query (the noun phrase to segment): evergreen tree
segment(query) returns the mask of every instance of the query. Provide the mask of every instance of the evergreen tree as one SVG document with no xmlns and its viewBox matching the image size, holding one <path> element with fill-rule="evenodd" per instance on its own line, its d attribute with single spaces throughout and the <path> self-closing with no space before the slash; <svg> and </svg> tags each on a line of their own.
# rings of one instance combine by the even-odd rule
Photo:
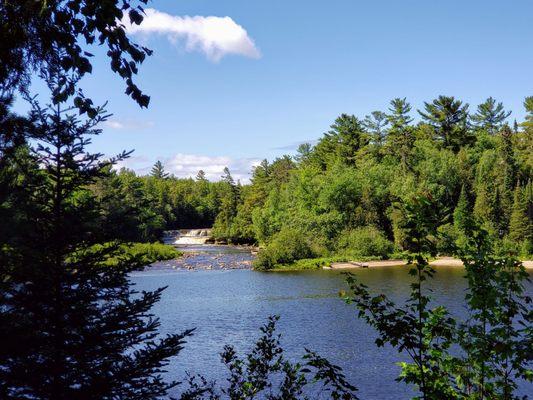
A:
<svg viewBox="0 0 533 400">
<path fill-rule="evenodd" d="M 338 162 L 348 165 L 354 165 L 357 152 L 369 143 L 369 139 L 361 122 L 355 116 L 346 114 L 341 114 L 330 127 L 331 128 L 317 144 L 314 149 L 313 160 L 324 169 Z"/>
<path fill-rule="evenodd" d="M 396 98 L 390 101 L 389 114 L 387 114 L 387 118 L 392 130 L 400 130 L 411 124 L 414 119 L 409 115 L 412 109 L 411 105 L 407 102 L 406 98 Z"/>
<path fill-rule="evenodd" d="M 264 158 L 258 166 L 254 168 L 251 180 L 251 188 L 250 195 L 253 205 L 263 204 L 267 197 L 270 189 L 271 178 L 270 173 L 270 166 L 267 160 Z"/>
<path fill-rule="evenodd" d="M 385 141 L 386 131 L 386 127 L 389 123 L 389 121 L 386 114 L 380 111 L 373 111 L 371 114 L 366 116 L 363 122 L 364 126 L 371 135 L 372 143 L 379 147 L 383 145 Z"/>
<path fill-rule="evenodd" d="M 409 114 L 411 111 L 411 105 L 407 102 L 405 98 L 395 98 L 390 102 L 389 113 L 387 117 L 390 126 L 387 133 L 387 145 L 389 149 L 389 152 L 399 158 L 402 167 L 402 171 L 405 172 L 411 167 L 411 161 L 410 159 L 415 138 L 412 126 L 410 125 L 413 120 Z"/>
<path fill-rule="evenodd" d="M 278 157 L 269 165 L 268 170 L 269 179 L 276 185 L 280 185 L 289 181 L 291 171 L 295 168 L 295 164 L 291 157 L 287 155 L 281 156 L 283 157 Z"/>
<path fill-rule="evenodd" d="M 342 114 L 331 127 L 333 132 L 337 135 L 338 145 L 338 151 L 341 161 L 349 165 L 354 165 L 356 160 L 356 155 L 359 150 L 368 144 L 369 140 L 368 136 L 364 130 L 364 128 L 360 121 L 355 116 L 351 115 Z"/>
<path fill-rule="evenodd" d="M 309 161 L 311 153 L 312 153 L 312 146 L 310 143 L 306 142 L 299 145 L 297 149 L 297 155 L 295 156 L 295 160 L 299 163 L 301 164 L 306 163 Z"/>
<path fill-rule="evenodd" d="M 518 244 L 527 239 L 530 234 L 530 230 L 531 228 L 528 216 L 528 205 L 522 189 L 517 185 L 514 191 L 513 204 L 511 213 L 508 238 L 517 244 Z"/>
<path fill-rule="evenodd" d="M 153 185 L 149 191 L 143 183 L 143 179 L 137 177 L 133 171 L 122 168 L 118 173 L 108 168 L 103 176 L 97 179 L 90 187 L 92 193 L 98 203 L 99 212 L 95 219 L 97 223 L 97 229 L 103 241 L 121 240 L 137 242 L 157 241 L 165 227 L 165 218 L 161 208 L 156 203 L 158 194 L 160 190 Z M 152 184 L 153 179 L 149 179 Z"/>
<path fill-rule="evenodd" d="M 504 183 L 506 189 L 510 192 L 512 191 L 514 186 L 515 186 L 517 173 L 517 166 L 515 158 L 514 151 L 513 138 L 514 134 L 510 127 L 506 123 L 501 129 L 499 135 L 501 139 L 500 152 L 505 164 L 505 168 Z"/>
<path fill-rule="evenodd" d="M 101 132 L 95 127 L 106 119 L 101 108 L 85 120 L 81 120 L 59 105 L 42 108 L 35 100 L 28 99 L 33 106 L 25 136 L 32 139 L 30 153 L 38 167 L 36 173 L 40 176 L 22 196 L 12 191 L 20 215 L 32 222 L 32 228 L 19 232 L 15 241 L 0 244 L 0 363 L 0 399 L 40 399 L 44 400 L 81 399 L 161 399 L 176 382 L 164 382 L 161 373 L 169 358 L 179 353 L 189 332 L 158 337 L 159 322 L 149 310 L 159 299 L 163 289 L 145 292 L 135 291 L 130 282 L 129 273 L 143 267 L 141 257 L 127 257 L 116 244 L 101 245 L 94 221 L 99 211 L 88 187 L 104 173 L 109 164 L 128 156 L 124 153 L 109 162 L 101 161 L 100 155 L 87 152 L 86 147 L 90 142 L 89 137 Z M 107 263 L 110 257 L 116 257 L 117 263 L 111 268 Z M 55 78 L 49 80 L 52 90 L 57 87 Z M 26 185 L 23 180 L 14 185 Z"/>
<path fill-rule="evenodd" d="M 468 117 L 468 104 L 463 105 L 461 101 L 457 100 L 453 97 L 444 96 L 440 96 L 431 103 L 425 102 L 425 111 L 418 111 L 422 118 L 427 123 L 433 128 L 436 139 L 442 142 L 443 146 L 457 152 L 462 147 L 472 143 L 473 138 L 468 129 L 467 123 Z"/>
<path fill-rule="evenodd" d="M 478 105 L 476 113 L 470 117 L 476 127 L 486 130 L 488 133 L 493 134 L 497 132 L 503 125 L 506 119 L 511 115 L 511 111 L 505 111 L 503 104 L 501 102 L 497 103 L 495 99 L 490 96 L 483 104 Z"/>
<path fill-rule="evenodd" d="M 309 159 L 311 162 L 311 164 L 317 167 L 322 170 L 325 170 L 336 162 L 337 158 L 336 149 L 337 151 L 337 138 L 335 134 L 331 132 L 326 132 L 319 140 L 315 146 L 314 145 L 313 151 L 310 155 Z"/>
<path fill-rule="evenodd" d="M 199 170 L 196 176 L 196 181 L 201 182 L 207 181 L 206 175 L 204 171 L 203 170 Z"/>
<path fill-rule="evenodd" d="M 472 211 L 469 204 L 469 201 L 466 194 L 465 186 L 463 184 L 461 191 L 459 199 L 456 207 L 453 214 L 453 219 L 455 227 L 461 231 L 465 231 L 466 227 L 471 226 L 472 219 L 471 215 Z"/>
<path fill-rule="evenodd" d="M 524 107 L 526 111 L 526 115 L 525 120 L 522 125 L 526 130 L 533 131 L 533 96 L 529 96 L 525 98 L 524 103 Z"/>
<path fill-rule="evenodd" d="M 227 183 L 228 185 L 232 187 L 235 186 L 235 182 L 228 167 L 224 167 L 223 171 L 223 175 L 221 177 L 223 182 Z"/>
<path fill-rule="evenodd" d="M 507 232 L 508 224 L 508 220 L 505 205 L 505 199 L 503 198 L 502 191 L 498 185 L 495 189 L 495 192 L 493 202 L 493 209 L 491 217 L 490 222 L 496 229 L 497 237 L 501 240 Z"/>
<path fill-rule="evenodd" d="M 165 179 L 169 177 L 169 174 L 165 172 L 164 167 L 161 161 L 158 160 L 153 166 L 150 174 L 157 179 Z"/>
<path fill-rule="evenodd" d="M 220 210 L 219 214 L 217 216 L 213 229 L 213 235 L 218 238 L 232 238 L 231 230 L 234 219 L 237 215 L 240 195 L 239 185 L 236 185 L 228 167 L 225 167 L 223 171 L 223 175 L 221 176 L 223 185 L 222 188 Z"/>
<path fill-rule="evenodd" d="M 526 237 L 529 243 L 529 254 L 533 254 L 533 183 L 531 179 L 525 187 L 524 192 L 524 202 L 526 205 L 526 210 L 528 225 L 528 231 Z"/>
<path fill-rule="evenodd" d="M 520 166 L 519 168 L 520 172 L 520 180 L 525 182 L 530 181 L 533 174 L 533 95 L 525 99 L 524 103 L 525 111 L 526 111 L 525 120 L 520 124 L 521 130 L 516 136 L 514 143 L 516 151 L 516 155 L 519 160 Z"/>
</svg>

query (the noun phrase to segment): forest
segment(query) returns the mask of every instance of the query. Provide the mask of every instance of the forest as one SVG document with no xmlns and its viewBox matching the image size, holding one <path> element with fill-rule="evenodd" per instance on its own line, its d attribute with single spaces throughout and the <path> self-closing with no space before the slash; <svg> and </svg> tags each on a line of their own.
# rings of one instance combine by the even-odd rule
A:
<svg viewBox="0 0 533 400">
<path fill-rule="evenodd" d="M 416 194 L 430 194 L 438 212 L 440 234 L 436 244 L 440 255 L 451 255 L 464 239 L 464 219 L 471 215 L 490 233 L 496 251 L 513 251 L 525 259 L 533 254 L 533 96 L 524 100 L 525 120 L 511 122 L 511 112 L 506 110 L 503 104 L 491 97 L 470 112 L 468 105 L 452 97 L 440 96 L 415 112 L 405 98 L 393 99 L 387 111 L 375 111 L 363 118 L 341 114 L 315 145 L 301 144 L 296 155 L 279 157 L 271 162 L 265 160 L 253 170 L 250 184 L 236 183 L 227 168 L 220 182 L 208 182 L 201 170 L 195 179 L 177 179 L 169 176 L 161 162 L 157 162 L 149 176 L 136 176 L 132 171 L 121 170 L 98 182 L 94 189 L 108 211 L 102 225 L 116 227 L 115 237 L 127 232 L 129 240 L 155 240 L 163 229 L 214 226 L 214 236 L 220 241 L 237 244 L 255 244 L 262 248 L 256 267 L 265 269 L 303 259 L 330 257 L 357 258 L 388 258 L 405 250 L 405 216 L 400 204 Z M 133 210 L 131 219 L 122 217 L 128 212 L 123 207 Z M 413 122 L 416 114 L 419 122 Z"/>
<path fill-rule="evenodd" d="M 153 50 L 134 42 L 126 27 L 144 23 L 146 0 L 25 0 L 0 3 L 0 396 L 7 400 L 222 400 L 306 400 L 310 399 L 359 400 L 358 382 L 351 383 L 341 368 L 298 341 L 286 349 L 277 330 L 278 315 L 270 315 L 256 336 L 238 324 L 238 338 L 249 350 L 227 344 L 220 332 L 231 320 L 218 319 L 220 312 L 215 310 L 217 331 L 213 338 L 197 334 L 208 321 L 197 318 L 198 326 L 181 326 L 177 318 L 165 323 L 162 312 L 169 311 L 172 317 L 190 313 L 190 305 L 198 302 L 208 310 L 215 302 L 209 287 L 202 289 L 201 300 L 182 308 L 161 301 L 171 278 L 194 277 L 194 273 L 169 271 L 142 287 L 142 273 L 153 271 L 148 264 L 164 252 L 169 259 L 182 256 L 174 249 L 156 242 L 166 229 L 213 226 L 214 237 L 221 242 L 260 246 L 256 269 L 269 269 L 299 260 L 318 260 L 329 257 L 386 258 L 398 254 L 409 263 L 397 270 L 410 280 L 402 299 L 372 291 L 355 273 L 345 275 L 346 288 L 328 296 L 328 307 L 336 300 L 347 302 L 355 317 L 373 329 L 373 346 L 390 349 L 399 362 L 395 383 L 408 385 L 412 400 L 520 400 L 531 385 L 533 331 L 529 276 L 521 260 L 532 254 L 533 97 L 525 97 L 526 119 L 510 124 L 510 112 L 492 97 L 470 112 L 467 104 L 445 95 L 424 104 L 416 116 L 407 99 L 394 99 L 387 110 L 361 118 L 343 113 L 315 145 L 301 144 L 297 154 L 263 162 L 253 170 L 250 184 L 236 183 L 227 167 L 219 182 L 209 182 L 201 170 L 195 179 L 179 179 L 168 174 L 160 161 L 146 177 L 116 166 L 132 154 L 126 150 L 110 158 L 93 149 L 91 140 L 103 133 L 102 126 L 110 117 L 106 102 L 99 105 L 83 90 L 98 58 L 104 59 L 134 105 L 149 107 L 151 97 L 136 84 L 140 66 Z M 453 254 L 463 261 L 464 297 L 452 300 L 466 311 L 462 316 L 435 302 L 428 282 L 437 272 L 428 262 L 438 254 Z M 220 345 L 219 359 L 225 367 L 223 376 L 207 377 L 203 371 L 189 371 L 191 353 L 181 353 L 195 334 L 203 346 Z M 245 270 L 226 276 L 254 276 L 266 280 L 276 274 Z M 263 304 L 246 304 L 255 314 L 274 311 Z M 300 337 L 314 335 L 315 313 Z M 170 373 L 169 364 L 178 357 L 180 371 Z M 364 368 L 351 353 L 343 360 Z M 301 301 L 296 308 L 299 314 L 313 302 Z M 241 293 L 236 289 L 228 303 L 232 308 Z M 368 385 L 375 387 L 380 369 L 375 370 Z M 351 341 L 359 340 L 362 332 L 349 332 Z M 199 277 L 217 277 L 217 271 L 207 271 Z M 335 339 L 320 337 L 335 346 Z"/>
</svg>

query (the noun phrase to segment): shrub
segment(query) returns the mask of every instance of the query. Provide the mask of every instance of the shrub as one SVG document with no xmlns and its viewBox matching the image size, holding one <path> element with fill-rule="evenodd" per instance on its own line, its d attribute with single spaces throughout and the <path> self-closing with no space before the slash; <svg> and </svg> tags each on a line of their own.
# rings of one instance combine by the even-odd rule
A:
<svg viewBox="0 0 533 400">
<path fill-rule="evenodd" d="M 312 258 L 317 256 L 318 252 L 317 246 L 314 245 L 308 235 L 299 230 L 292 228 L 284 228 L 274 236 L 272 240 L 265 249 L 261 250 L 254 264 L 255 269 L 266 270 L 271 269 L 277 265 L 290 263 L 296 260 L 307 258 Z"/>
<path fill-rule="evenodd" d="M 123 245 L 126 252 L 135 256 L 139 255 L 143 255 L 147 263 L 151 263 L 157 261 L 167 260 L 176 258 L 182 255 L 182 253 L 172 246 L 155 242 L 157 243 L 134 243 Z"/>
<path fill-rule="evenodd" d="M 280 336 L 276 331 L 277 316 L 270 316 L 268 321 L 261 329 L 262 334 L 253 347 L 247 354 L 239 355 L 233 346 L 226 345 L 221 355 L 222 361 L 228 371 L 228 376 L 225 381 L 209 380 L 201 375 L 189 375 L 187 389 L 180 395 L 179 400 L 271 399 L 286 399 L 297 400 L 309 399 L 309 394 L 317 392 L 321 394 L 319 398 L 333 400 L 358 400 L 356 393 L 358 389 L 347 381 L 344 373 L 340 367 L 332 364 L 326 359 L 314 352 L 306 349 L 301 362 L 293 362 L 286 358 L 285 351 L 280 342 Z"/>
<path fill-rule="evenodd" d="M 352 257 L 371 257 L 388 258 L 394 250 L 394 244 L 386 238 L 376 227 L 368 226 L 347 231 L 344 232 L 339 238 L 337 250 L 342 254 L 348 255 Z"/>
<path fill-rule="evenodd" d="M 106 263 L 107 265 L 114 266 L 118 264 L 120 257 L 131 257 L 142 260 L 140 261 L 147 265 L 153 262 L 174 259 L 184 254 L 172 246 L 159 243 L 140 243 L 134 242 L 132 243 L 127 243 L 121 244 L 117 250 L 111 253 L 109 258 L 107 258 Z M 111 242 L 101 245 L 95 245 L 94 250 L 101 250 L 105 247 L 111 247 L 115 245 Z"/>
</svg>

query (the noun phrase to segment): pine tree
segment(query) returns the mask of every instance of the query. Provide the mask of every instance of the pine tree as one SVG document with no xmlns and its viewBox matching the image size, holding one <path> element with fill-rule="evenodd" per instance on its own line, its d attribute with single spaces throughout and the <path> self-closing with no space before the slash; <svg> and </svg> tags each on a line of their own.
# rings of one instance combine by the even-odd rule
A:
<svg viewBox="0 0 533 400">
<path fill-rule="evenodd" d="M 525 98 L 524 103 L 524 107 L 526 111 L 526 115 L 525 120 L 522 124 L 523 127 L 527 130 L 533 131 L 533 96 L 529 96 Z"/>
<path fill-rule="evenodd" d="M 152 176 L 158 179 L 164 179 L 168 178 L 169 174 L 165 172 L 164 167 L 161 161 L 158 160 L 153 166 L 151 170 L 151 176 Z"/>
<path fill-rule="evenodd" d="M 389 121 L 386 114 L 380 111 L 373 111 L 371 114 L 366 116 L 363 122 L 364 126 L 371 135 L 372 143 L 379 147 L 380 147 L 384 144 L 386 135 L 386 127 L 389 123 Z"/>
<path fill-rule="evenodd" d="M 359 119 L 352 115 L 343 114 L 337 118 L 331 128 L 330 134 L 336 138 L 337 144 L 337 153 L 341 161 L 349 165 L 355 165 L 356 153 L 368 143 L 369 139 Z"/>
<path fill-rule="evenodd" d="M 411 166 L 411 157 L 412 149 L 415 139 L 413 129 L 411 125 L 413 119 L 409 114 L 412 108 L 405 98 L 395 98 L 390 102 L 389 113 L 387 117 L 390 126 L 388 130 L 386 143 L 390 153 L 399 158 L 404 174 Z"/>
<path fill-rule="evenodd" d="M 489 134 L 495 134 L 498 130 L 502 128 L 503 124 L 507 118 L 511 115 L 511 111 L 505 111 L 503 104 L 501 102 L 497 103 L 495 99 L 490 96 L 484 103 L 478 105 L 476 113 L 470 117 L 476 127 L 486 130 Z"/>
<path fill-rule="evenodd" d="M 529 237 L 530 223 L 528 217 L 528 205 L 522 189 L 517 185 L 514 191 L 513 202 L 509 227 L 509 239 L 518 244 Z"/>
<path fill-rule="evenodd" d="M 505 170 L 504 183 L 505 187 L 510 193 L 515 185 L 518 167 L 515 159 L 513 142 L 513 138 L 514 134 L 510 127 L 506 124 L 500 129 L 499 136 L 501 140 L 500 153 L 504 161 L 505 165 Z"/>
<path fill-rule="evenodd" d="M 200 182 L 204 182 L 207 181 L 206 175 L 204 171 L 203 170 L 199 170 L 196 176 L 196 181 Z"/>
<path fill-rule="evenodd" d="M 528 224 L 527 233 L 526 238 L 529 242 L 531 253 L 533 253 L 533 183 L 530 179 L 525 187 L 524 192 L 524 202 L 526 205 L 526 212 Z"/>
<path fill-rule="evenodd" d="M 254 168 L 251 180 L 251 184 L 250 199 L 253 204 L 263 205 L 265 201 L 268 196 L 269 190 L 271 189 L 270 184 L 272 180 L 271 177 L 270 165 L 265 158 L 258 166 Z"/>
<path fill-rule="evenodd" d="M 453 219 L 455 227 L 460 230 L 463 231 L 469 226 L 471 225 L 471 210 L 468 198 L 467 198 L 465 186 L 463 185 L 461 190 L 459 199 L 456 207 L 453 214 Z"/>
<path fill-rule="evenodd" d="M 388 120 L 391 125 L 391 129 L 400 130 L 411 124 L 414 119 L 409 115 L 412 109 L 411 105 L 407 102 L 406 98 L 396 98 L 390 101 L 389 113 L 387 116 Z"/>
<path fill-rule="evenodd" d="M 221 177 L 223 182 L 224 182 L 233 187 L 234 185 L 235 187 L 235 182 L 228 167 L 224 167 L 223 171 L 223 175 Z"/>
<path fill-rule="evenodd" d="M 161 373 L 169 358 L 178 353 L 190 331 L 158 337 L 159 322 L 149 310 L 159 299 L 163 289 L 145 292 L 137 292 L 130 282 L 129 273 L 142 267 L 142 258 L 125 255 L 116 244 L 100 245 L 98 229 L 93 226 L 99 211 L 92 195 L 88 190 L 89 186 L 108 169 L 109 164 L 127 156 L 125 152 L 109 162 L 102 161 L 99 154 L 90 154 L 86 149 L 90 136 L 100 133 L 96 127 L 106 119 L 103 110 L 97 108 L 95 113 L 83 121 L 59 105 L 42 107 L 34 100 L 28 99 L 33 106 L 25 136 L 31 139 L 31 153 L 41 179 L 34 180 L 30 190 L 15 198 L 19 214 L 32 222 L 32 229 L 26 229 L 8 245 L 0 244 L 0 338 L 0 399 L 68 400 L 73 399 L 161 399 L 176 382 L 164 382 Z M 110 257 L 115 257 L 114 267 L 107 265 Z M 48 79 L 53 91 L 57 79 Z M 25 185 L 24 181 L 13 184 Z"/>
<path fill-rule="evenodd" d="M 505 200 L 502 195 L 502 191 L 498 185 L 495 189 L 495 192 L 493 200 L 493 211 L 490 219 L 492 224 L 495 228 L 497 234 L 499 238 L 503 238 L 507 231 L 508 221 L 504 204 Z"/>
<path fill-rule="evenodd" d="M 457 153 L 460 148 L 471 143 L 473 139 L 468 129 L 467 123 L 468 115 L 468 104 L 463 105 L 461 101 L 457 100 L 453 97 L 444 96 L 440 96 L 430 103 L 425 102 L 425 111 L 418 111 L 424 121 L 430 125 L 433 129 L 437 140 L 441 141 L 444 147 L 452 150 Z"/>
<path fill-rule="evenodd" d="M 310 143 L 306 142 L 300 144 L 297 149 L 297 156 L 296 154 L 295 159 L 298 163 L 302 164 L 306 163 L 310 160 L 310 156 L 312 152 L 312 146 Z"/>
<path fill-rule="evenodd" d="M 236 216 L 239 203 L 240 193 L 240 188 L 235 182 L 228 167 L 225 166 L 222 177 L 223 187 L 221 197 L 220 211 L 215 221 L 213 232 L 214 236 L 217 237 L 231 238 L 231 230 L 233 221 Z"/>
</svg>

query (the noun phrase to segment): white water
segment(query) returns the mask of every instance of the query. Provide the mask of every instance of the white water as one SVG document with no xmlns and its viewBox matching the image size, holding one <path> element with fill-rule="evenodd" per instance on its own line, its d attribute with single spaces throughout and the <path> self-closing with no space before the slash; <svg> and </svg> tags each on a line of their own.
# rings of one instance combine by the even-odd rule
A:
<svg viewBox="0 0 533 400">
<path fill-rule="evenodd" d="M 179 245 L 186 244 L 204 244 L 210 239 L 211 233 L 211 229 L 192 229 L 190 230 L 180 230 L 177 238 L 173 243 Z"/>
</svg>

